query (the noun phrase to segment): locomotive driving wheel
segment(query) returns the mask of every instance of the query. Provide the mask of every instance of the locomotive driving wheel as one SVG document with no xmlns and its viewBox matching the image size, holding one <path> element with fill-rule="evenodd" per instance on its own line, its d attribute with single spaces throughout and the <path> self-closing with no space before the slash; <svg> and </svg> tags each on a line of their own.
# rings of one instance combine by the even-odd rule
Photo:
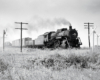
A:
<svg viewBox="0 0 100 80">
<path fill-rule="evenodd" d="M 56 48 L 60 47 L 60 40 L 55 40 L 54 43 L 54 48 Z"/>
</svg>

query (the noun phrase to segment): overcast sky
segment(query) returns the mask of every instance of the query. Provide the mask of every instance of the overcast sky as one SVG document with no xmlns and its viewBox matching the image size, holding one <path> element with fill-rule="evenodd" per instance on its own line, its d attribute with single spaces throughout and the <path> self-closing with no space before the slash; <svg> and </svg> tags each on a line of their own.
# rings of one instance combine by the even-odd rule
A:
<svg viewBox="0 0 100 80">
<path fill-rule="evenodd" d="M 23 37 L 27 37 L 28 36 L 33 38 L 34 39 L 39 36 L 38 35 L 42 34 L 47 31 L 56 30 L 59 28 L 66 27 L 68 28 L 69 23 L 70 24 L 75 28 L 78 30 L 79 36 L 80 37 L 83 44 L 83 46 L 88 46 L 88 35 L 87 29 L 84 29 L 84 24 L 85 22 L 89 22 L 94 23 L 95 28 L 97 26 L 96 32 L 98 33 L 96 34 L 100 34 L 100 0 L 0 0 L 0 43 L 2 43 L 2 33 L 3 29 L 7 29 L 7 34 L 6 41 L 12 41 L 12 40 L 20 38 L 20 32 L 21 31 L 13 29 L 16 27 L 20 27 L 20 25 L 18 24 L 13 23 L 16 22 L 20 22 L 20 21 L 24 22 L 28 22 L 30 24 L 26 25 L 23 25 L 23 27 L 28 28 L 28 31 L 23 31 Z M 95 34 L 95 46 L 97 43 L 97 39 Z M 93 39 L 91 34 L 91 46 L 92 44 L 92 39 Z M 100 46 L 100 42 L 99 40 L 99 44 Z M 100 38 L 99 39 L 100 41 Z"/>
</svg>

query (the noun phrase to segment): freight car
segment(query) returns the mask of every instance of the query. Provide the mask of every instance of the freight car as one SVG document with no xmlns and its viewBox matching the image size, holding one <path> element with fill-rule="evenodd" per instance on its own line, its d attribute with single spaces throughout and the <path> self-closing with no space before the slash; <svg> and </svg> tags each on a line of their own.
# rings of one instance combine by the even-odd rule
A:
<svg viewBox="0 0 100 80">
<path fill-rule="evenodd" d="M 12 46 L 15 47 L 20 47 L 21 45 L 21 40 L 19 39 L 12 41 Z M 27 38 L 22 38 L 22 47 L 27 47 L 27 43 L 25 42 L 32 40 L 32 38 L 26 37 Z"/>
<path fill-rule="evenodd" d="M 35 43 L 35 40 L 29 40 L 27 41 L 26 42 L 26 47 L 31 48 L 33 48 Z"/>
</svg>

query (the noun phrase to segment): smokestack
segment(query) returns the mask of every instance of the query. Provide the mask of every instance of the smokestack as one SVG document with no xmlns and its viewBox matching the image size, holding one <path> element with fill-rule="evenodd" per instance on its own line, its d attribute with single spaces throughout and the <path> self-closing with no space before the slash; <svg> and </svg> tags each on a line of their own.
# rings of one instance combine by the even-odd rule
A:
<svg viewBox="0 0 100 80">
<path fill-rule="evenodd" d="M 72 26 L 70 24 L 69 29 L 70 30 L 72 30 Z"/>
</svg>

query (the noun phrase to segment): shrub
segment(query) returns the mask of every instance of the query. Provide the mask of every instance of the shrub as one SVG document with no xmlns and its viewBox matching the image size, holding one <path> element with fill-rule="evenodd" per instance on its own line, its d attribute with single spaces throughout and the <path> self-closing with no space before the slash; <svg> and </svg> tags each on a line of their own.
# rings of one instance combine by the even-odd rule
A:
<svg viewBox="0 0 100 80">
<path fill-rule="evenodd" d="M 4 73 L 5 69 L 6 71 L 8 67 L 8 64 L 2 61 L 2 59 L 0 59 L 0 72 L 3 73 Z"/>
</svg>

